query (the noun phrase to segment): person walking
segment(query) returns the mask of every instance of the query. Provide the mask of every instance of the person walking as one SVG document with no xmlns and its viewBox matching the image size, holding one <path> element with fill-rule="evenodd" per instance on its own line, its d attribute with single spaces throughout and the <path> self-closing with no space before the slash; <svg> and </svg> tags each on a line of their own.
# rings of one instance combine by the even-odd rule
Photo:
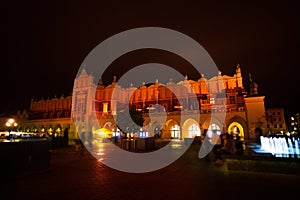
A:
<svg viewBox="0 0 300 200">
<path fill-rule="evenodd" d="M 236 144 L 233 138 L 233 135 L 232 134 L 228 134 L 226 144 L 225 146 L 226 154 L 233 155 L 236 153 Z"/>
</svg>

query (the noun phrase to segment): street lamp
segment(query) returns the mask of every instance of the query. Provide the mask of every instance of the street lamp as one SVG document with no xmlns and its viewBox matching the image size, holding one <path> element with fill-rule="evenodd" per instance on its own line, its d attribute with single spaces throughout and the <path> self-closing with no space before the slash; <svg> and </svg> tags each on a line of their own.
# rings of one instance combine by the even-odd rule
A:
<svg viewBox="0 0 300 200">
<path fill-rule="evenodd" d="M 15 127 L 19 126 L 18 125 L 15 120 L 16 119 L 11 118 L 9 119 L 8 119 L 5 125 L 8 127 L 9 133 L 9 139 L 11 136 L 11 132 L 14 128 Z"/>
</svg>

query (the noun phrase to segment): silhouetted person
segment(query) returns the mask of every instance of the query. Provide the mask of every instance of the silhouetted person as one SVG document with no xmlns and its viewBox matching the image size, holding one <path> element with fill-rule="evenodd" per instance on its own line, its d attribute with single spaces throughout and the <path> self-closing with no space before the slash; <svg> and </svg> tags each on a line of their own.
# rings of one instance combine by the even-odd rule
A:
<svg viewBox="0 0 300 200">
<path fill-rule="evenodd" d="M 227 151 L 224 153 L 232 155 L 236 153 L 236 146 L 235 142 L 233 138 L 233 135 L 232 134 L 228 134 L 227 137 L 227 139 L 225 147 L 225 151 Z"/>
<path fill-rule="evenodd" d="M 256 143 L 259 145 L 261 145 L 260 137 L 263 136 L 262 131 L 262 129 L 261 128 L 257 128 L 255 129 Z"/>
<path fill-rule="evenodd" d="M 244 152 L 243 145 L 243 141 L 241 139 L 240 135 L 237 135 L 236 140 L 236 154 L 241 155 L 243 155 L 243 150 Z"/>
<path fill-rule="evenodd" d="M 226 152 L 226 147 L 227 143 L 228 133 L 222 133 L 220 136 L 220 141 L 222 141 L 218 145 L 214 147 L 215 161 L 216 164 L 222 164 L 223 162 L 222 154 L 225 154 Z"/>
</svg>

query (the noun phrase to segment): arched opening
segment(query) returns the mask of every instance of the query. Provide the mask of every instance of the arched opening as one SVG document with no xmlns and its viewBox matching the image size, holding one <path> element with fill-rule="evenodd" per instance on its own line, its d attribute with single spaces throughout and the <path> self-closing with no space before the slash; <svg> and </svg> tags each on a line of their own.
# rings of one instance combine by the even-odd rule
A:
<svg viewBox="0 0 300 200">
<path fill-rule="evenodd" d="M 228 133 L 233 135 L 234 139 L 237 139 L 235 138 L 240 137 L 240 139 L 244 139 L 244 129 L 242 125 L 240 123 L 236 122 L 232 122 L 228 127 Z"/>
<path fill-rule="evenodd" d="M 188 134 L 190 138 L 193 138 L 197 136 L 200 136 L 201 134 L 199 126 L 197 124 L 193 124 L 189 126 L 188 130 Z"/>
<path fill-rule="evenodd" d="M 47 132 L 51 137 L 53 134 L 53 130 L 52 125 L 50 125 L 47 131 Z"/>
<path fill-rule="evenodd" d="M 207 131 L 207 135 L 209 139 L 210 142 L 215 145 L 217 144 L 221 144 L 221 137 L 220 139 L 221 131 L 220 126 L 214 123 L 210 124 L 210 125 Z"/>
<path fill-rule="evenodd" d="M 199 124 L 197 121 L 191 118 L 187 119 L 184 123 L 182 127 L 182 137 L 185 138 L 193 138 L 197 136 L 200 136 L 201 134 L 201 132 Z"/>
<path fill-rule="evenodd" d="M 212 134 L 215 133 L 218 135 L 221 135 L 221 130 L 219 126 L 220 125 L 218 125 L 214 123 L 210 124 L 210 125 L 207 131 L 207 133 L 208 137 L 212 137 Z"/>
<path fill-rule="evenodd" d="M 181 129 L 179 124 L 176 120 L 172 119 L 168 119 L 170 120 L 167 120 L 162 129 L 162 135 L 161 137 L 165 139 L 178 138 L 182 138 L 182 136 Z"/>
<path fill-rule="evenodd" d="M 62 133 L 63 135 L 62 130 L 62 126 L 59 124 L 57 124 L 54 130 L 55 133 L 54 134 L 55 137 L 62 137 Z"/>
<path fill-rule="evenodd" d="M 45 133 L 45 126 L 43 124 L 40 129 L 41 134 L 42 133 Z"/>
</svg>

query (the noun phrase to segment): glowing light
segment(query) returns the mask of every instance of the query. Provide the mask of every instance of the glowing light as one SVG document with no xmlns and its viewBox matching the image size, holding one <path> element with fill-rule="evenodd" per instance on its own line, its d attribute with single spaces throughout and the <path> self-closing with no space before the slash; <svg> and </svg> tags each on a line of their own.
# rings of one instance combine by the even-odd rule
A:
<svg viewBox="0 0 300 200">
<path fill-rule="evenodd" d="M 156 108 L 151 106 L 146 108 L 148 110 L 154 110 Z"/>
<path fill-rule="evenodd" d="M 144 138 L 149 136 L 149 133 L 145 131 L 140 131 L 139 136 L 140 137 Z"/>
<path fill-rule="evenodd" d="M 95 154 L 99 156 L 105 155 L 104 150 L 102 147 L 100 150 L 99 148 L 99 151 Z"/>
<path fill-rule="evenodd" d="M 106 113 L 108 112 L 108 103 L 103 103 L 103 112 Z"/>
<path fill-rule="evenodd" d="M 238 132 L 237 131 L 237 127 L 235 125 L 234 129 L 234 133 Z"/>
<path fill-rule="evenodd" d="M 179 109 L 183 108 L 182 107 L 182 106 L 177 105 L 175 106 L 174 107 L 174 108 Z"/>
<path fill-rule="evenodd" d="M 9 118 L 8 123 L 12 124 L 16 121 L 14 119 L 10 119 Z"/>
<path fill-rule="evenodd" d="M 171 129 L 171 137 L 174 138 L 179 138 L 180 134 L 180 127 L 178 125 L 174 125 Z"/>
<path fill-rule="evenodd" d="M 96 134 L 101 138 L 111 138 L 114 133 L 114 132 L 106 128 L 101 128 L 92 132 L 95 134 Z"/>
<path fill-rule="evenodd" d="M 12 118 L 10 118 L 10 120 L 9 118 L 5 124 L 5 126 L 10 127 L 17 127 L 18 125 L 14 119 Z"/>
</svg>

